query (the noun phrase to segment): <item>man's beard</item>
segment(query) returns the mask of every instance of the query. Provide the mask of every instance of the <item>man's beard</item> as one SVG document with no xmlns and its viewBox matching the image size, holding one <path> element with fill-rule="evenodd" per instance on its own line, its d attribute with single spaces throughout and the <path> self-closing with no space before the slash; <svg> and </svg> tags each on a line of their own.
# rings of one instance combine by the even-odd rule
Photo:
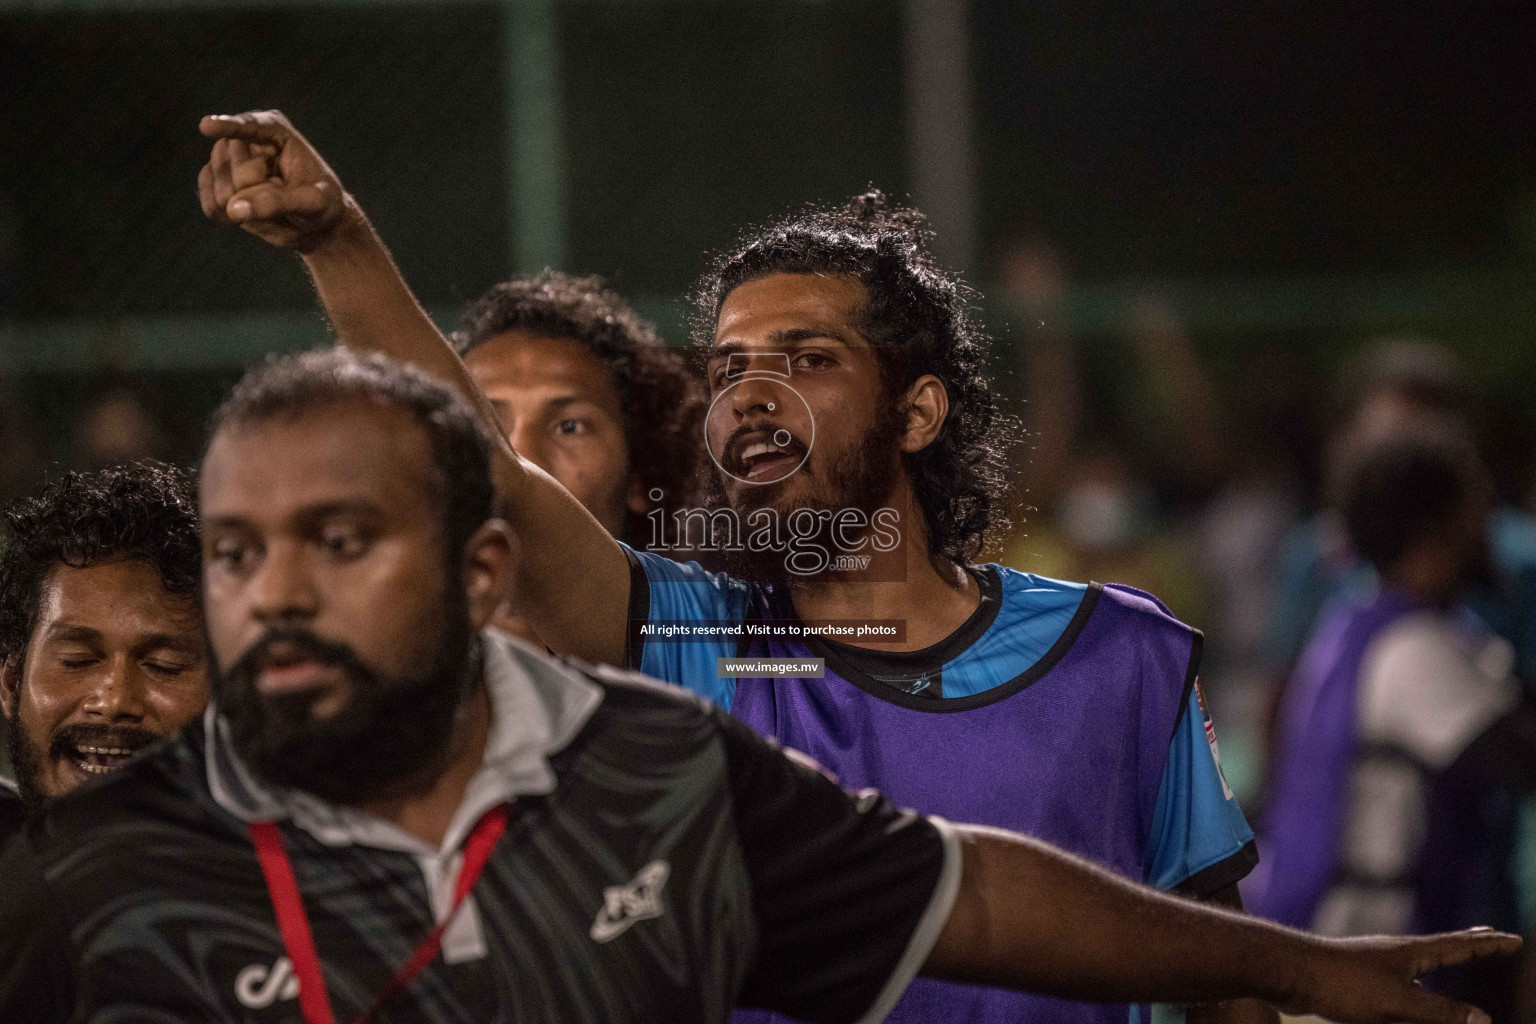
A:
<svg viewBox="0 0 1536 1024">
<path fill-rule="evenodd" d="M 50 739 L 48 749 L 44 751 L 37 750 L 23 729 L 20 718 L 20 696 L 18 692 L 15 712 L 7 718 L 6 739 L 18 791 L 29 813 L 37 812 L 50 798 L 43 788 L 44 763 L 63 755 L 68 755 L 81 745 L 122 748 L 137 751 L 161 739 L 159 735 L 139 728 L 89 723 L 76 723 L 57 730 Z"/>
<path fill-rule="evenodd" d="M 727 573 L 738 578 L 761 584 L 805 583 L 815 578 L 793 572 L 788 563 L 792 550 L 752 551 L 744 542 L 755 532 L 749 518 L 760 509 L 772 509 L 778 517 L 780 530 L 787 541 L 790 536 L 790 519 L 803 508 L 817 514 L 817 530 L 796 540 L 801 546 L 817 546 L 833 556 L 841 551 L 833 530 L 836 513 L 850 508 L 871 516 L 889 499 L 898 474 L 900 455 L 897 445 L 903 421 L 898 408 L 883 410 L 878 421 L 859 442 L 821 466 L 806 465 L 800 472 L 814 473 L 817 479 L 807 495 L 789 503 L 780 497 L 795 473 L 778 482 L 758 486 L 744 485 L 737 490 L 734 501 L 728 497 L 718 470 L 710 476 L 706 492 L 708 504 L 714 508 L 730 506 L 740 522 L 742 550 L 722 549 L 722 559 Z"/>
<path fill-rule="evenodd" d="M 276 625 L 226 670 L 215 669 L 214 689 L 220 714 L 227 720 L 235 749 L 254 772 L 269 784 L 307 791 L 332 803 L 347 804 L 400 792 L 423 783 L 447 753 L 460 712 L 478 674 L 480 645 L 470 626 L 462 585 L 450 578 L 430 658 L 419 672 L 388 679 L 368 668 L 348 645 L 322 639 L 300 625 Z M 304 657 L 338 668 L 350 681 L 347 705 L 325 719 L 313 719 L 312 708 L 320 694 L 313 692 L 261 696 L 255 684 L 267 649 L 278 642 L 298 648 Z"/>
<path fill-rule="evenodd" d="M 20 721 L 20 711 L 19 706 L 7 719 L 7 746 L 9 750 L 18 791 L 29 813 L 35 813 L 42 805 L 46 798 L 41 787 L 42 764 L 40 755 L 33 747 L 29 738 L 23 730 Z"/>
</svg>

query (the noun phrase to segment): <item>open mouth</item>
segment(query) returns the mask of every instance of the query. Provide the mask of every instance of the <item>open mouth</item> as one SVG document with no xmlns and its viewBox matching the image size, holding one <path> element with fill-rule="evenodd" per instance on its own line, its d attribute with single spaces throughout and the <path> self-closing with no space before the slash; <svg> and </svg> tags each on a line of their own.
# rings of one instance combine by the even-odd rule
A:
<svg viewBox="0 0 1536 1024">
<path fill-rule="evenodd" d="M 740 435 L 731 442 L 728 464 L 735 475 L 754 483 L 765 483 L 782 479 L 798 468 L 804 458 L 805 446 L 788 431 L 781 428 L 773 431 L 757 430 Z"/>
<path fill-rule="evenodd" d="M 264 695 L 277 695 L 322 687 L 335 681 L 338 669 L 332 662 L 316 656 L 312 650 L 300 645 L 284 642 L 271 644 L 256 663 L 255 683 L 257 691 Z"/>
<path fill-rule="evenodd" d="M 83 777 L 103 776 L 120 769 L 137 753 L 158 738 L 154 734 L 137 730 L 126 732 L 119 730 L 108 732 L 95 727 L 88 727 L 71 735 L 68 731 L 54 743 L 54 755 Z"/>
<path fill-rule="evenodd" d="M 105 775 L 122 766 L 135 753 L 134 749 L 121 747 L 88 745 L 73 747 L 66 754 L 80 770 L 92 775 Z"/>
<path fill-rule="evenodd" d="M 293 692 L 323 686 L 332 680 L 333 672 L 330 665 L 310 659 L 288 661 L 269 661 L 260 668 L 256 680 L 258 692 L 269 695 Z"/>
</svg>

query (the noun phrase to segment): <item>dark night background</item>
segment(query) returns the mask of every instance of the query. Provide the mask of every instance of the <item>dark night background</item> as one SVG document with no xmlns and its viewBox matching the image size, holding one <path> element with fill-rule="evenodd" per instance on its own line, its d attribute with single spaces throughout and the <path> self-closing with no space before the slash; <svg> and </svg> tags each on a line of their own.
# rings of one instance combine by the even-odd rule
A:
<svg viewBox="0 0 1536 1024">
<path fill-rule="evenodd" d="M 1217 371 L 1239 375 L 1255 351 L 1283 351 L 1291 363 L 1326 377 L 1355 342 L 1379 331 L 1425 331 L 1458 346 L 1507 411 L 1536 408 L 1536 295 L 1536 77 L 1527 4 L 1020 3 L 979 0 L 970 5 L 978 246 L 975 272 L 1007 371 L 1016 321 L 992 289 L 1000 257 L 1018 236 L 1047 236 L 1072 272 L 1074 324 L 1085 338 L 1113 332 L 1129 295 L 1151 285 L 1176 302 Z M 171 435 L 187 438 L 243 359 L 223 339 L 225 318 L 283 312 L 304 338 L 323 338 L 297 262 L 202 221 L 193 188 L 208 147 L 194 129 L 202 113 L 280 106 L 318 145 L 369 211 L 425 303 L 444 317 L 520 264 L 507 230 L 507 94 L 501 75 L 503 7 L 491 3 L 119 8 L 87 1 L 62 7 L 0 6 L 0 343 L 13 406 L 56 428 L 63 396 L 88 391 L 105 376 L 157 395 Z M 837 200 L 872 184 L 905 194 L 900 5 L 888 2 L 592 2 L 557 3 L 568 269 L 610 275 L 681 342 L 681 300 L 708 252 L 747 226 L 799 202 Z M 114 334 L 121 318 L 149 315 L 186 325 L 146 351 Z"/>
</svg>

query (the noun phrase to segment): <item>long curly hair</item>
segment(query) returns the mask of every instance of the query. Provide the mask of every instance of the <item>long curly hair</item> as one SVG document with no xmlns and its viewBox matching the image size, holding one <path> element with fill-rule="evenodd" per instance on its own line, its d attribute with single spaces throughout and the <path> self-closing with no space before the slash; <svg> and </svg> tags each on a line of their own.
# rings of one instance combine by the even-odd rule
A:
<svg viewBox="0 0 1536 1024">
<path fill-rule="evenodd" d="M 688 507 L 696 497 L 702 464 L 702 418 L 705 407 L 704 391 L 683 353 L 666 347 L 654 325 L 639 316 L 615 289 L 598 276 L 579 277 L 547 269 L 534 277 L 495 284 L 467 309 L 450 339 L 461 356 L 503 332 L 516 330 L 548 338 L 573 338 L 607 365 L 619 396 L 625 423 L 629 465 L 647 495 L 659 489 L 664 496 L 656 503 L 669 518 L 674 510 Z M 643 516 L 626 511 L 626 540 L 640 548 L 649 533 Z"/>
<path fill-rule="evenodd" d="M 0 556 L 0 661 L 22 657 L 35 624 L 46 579 L 57 566 L 84 568 L 119 559 L 137 560 L 155 568 L 168 592 L 193 597 L 199 592 L 201 569 L 201 549 L 195 493 L 190 475 L 176 467 L 153 461 L 141 461 L 90 473 L 71 472 L 43 487 L 37 494 L 13 501 L 2 512 L 9 540 Z"/>
<path fill-rule="evenodd" d="M 970 561 L 1008 528 L 1006 454 L 1019 432 L 1019 424 L 999 411 L 985 370 L 990 339 L 970 313 L 971 289 L 939 267 L 928 248 L 931 234 L 920 211 L 894 204 L 878 191 L 870 191 L 835 209 L 811 207 L 791 213 L 746 236 L 716 258 L 694 292 L 694 341 L 705 351 L 711 346 L 722 305 L 732 290 L 749 281 L 777 273 L 842 275 L 861 282 L 868 297 L 856 326 L 880 356 L 883 388 L 894 402 L 916 378 L 932 373 L 947 390 L 950 409 L 938 436 L 926 449 L 906 455 L 906 468 L 925 522 L 931 556 L 958 562 Z"/>
</svg>

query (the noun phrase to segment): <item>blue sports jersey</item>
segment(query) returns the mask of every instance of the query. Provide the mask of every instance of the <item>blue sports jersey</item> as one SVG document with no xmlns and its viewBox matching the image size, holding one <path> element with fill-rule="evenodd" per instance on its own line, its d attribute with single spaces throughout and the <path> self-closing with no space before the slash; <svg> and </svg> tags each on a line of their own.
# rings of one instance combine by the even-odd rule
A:
<svg viewBox="0 0 1536 1024">
<path fill-rule="evenodd" d="M 1192 690 L 1171 742 L 1141 880 L 1162 889 L 1172 890 L 1202 871 L 1241 853 L 1254 836 L 1222 776 L 1199 692 Z M 1000 578 L 1002 599 L 993 622 L 978 638 L 941 665 L 944 698 L 970 696 L 1015 679 L 1040 660 L 1060 638 L 1084 599 L 1087 584 L 1058 581 L 989 563 L 985 568 Z M 649 622 L 713 620 L 732 624 L 747 618 L 751 586 L 724 574 L 707 572 L 695 562 L 679 563 L 649 552 L 633 552 L 649 584 Z M 644 644 L 638 670 L 688 688 L 728 710 L 732 707 L 737 680 L 717 678 L 717 658 L 737 655 L 738 641 L 724 634 L 719 639 Z"/>
<path fill-rule="evenodd" d="M 632 626 L 630 660 L 646 673 L 684 685 L 726 707 L 754 728 L 812 756 L 853 789 L 872 785 L 906 806 L 956 819 L 1033 834 L 1132 878 L 1190 895 L 1208 896 L 1232 886 L 1256 861 L 1251 832 L 1220 773 L 1214 737 L 1195 678 L 1201 639 L 1156 600 L 1131 588 L 1065 583 L 997 566 L 968 567 L 982 590 L 977 611 L 945 640 L 922 651 L 896 654 L 852 647 L 818 638 L 800 641 L 744 639 L 741 622 L 796 618 L 784 593 L 644 553 L 633 555 L 631 618 L 653 627 L 643 633 Z M 1125 1023 L 1128 1008 L 1083 1004 L 919 980 L 892 1012 L 892 1021 L 1037 1020 Z M 719 679 L 718 657 L 823 657 L 825 679 Z M 676 623 L 718 623 L 722 634 L 709 639 L 668 640 L 662 627 Z"/>
</svg>

